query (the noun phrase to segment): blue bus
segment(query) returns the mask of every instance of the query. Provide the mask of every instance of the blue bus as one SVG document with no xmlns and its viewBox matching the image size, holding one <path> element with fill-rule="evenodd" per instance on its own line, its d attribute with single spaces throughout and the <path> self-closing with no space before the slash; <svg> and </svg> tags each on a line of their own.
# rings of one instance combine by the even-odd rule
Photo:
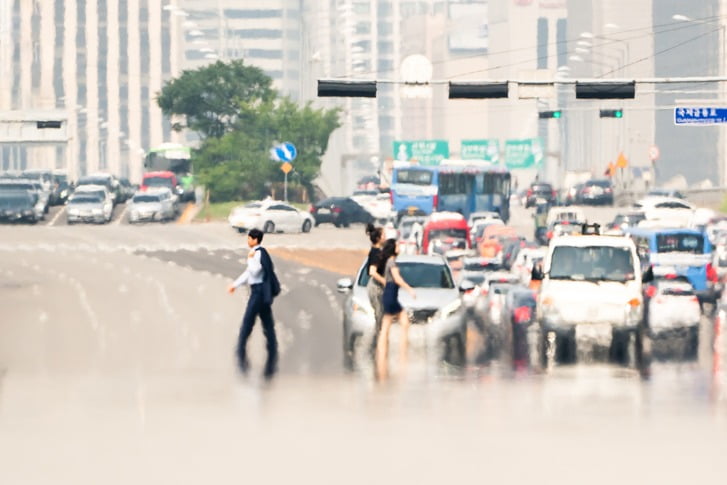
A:
<svg viewBox="0 0 727 485">
<path fill-rule="evenodd" d="M 686 277 L 694 288 L 701 301 L 715 301 L 718 297 L 718 277 L 716 271 L 712 266 L 712 247 L 709 239 L 704 232 L 696 229 L 682 228 L 645 228 L 635 227 L 626 229 L 626 234 L 631 237 L 636 247 L 643 266 L 650 265 L 657 269 L 672 271 L 677 275 Z"/>
<path fill-rule="evenodd" d="M 505 223 L 509 220 L 509 205 L 511 185 L 511 175 L 506 169 L 476 161 L 450 162 L 444 160 L 440 166 L 422 166 L 406 164 L 397 164 L 393 171 L 391 187 L 392 208 L 399 215 L 417 213 L 426 215 L 439 211 L 459 212 L 467 219 L 472 212 L 487 211 L 498 212 Z"/>
</svg>

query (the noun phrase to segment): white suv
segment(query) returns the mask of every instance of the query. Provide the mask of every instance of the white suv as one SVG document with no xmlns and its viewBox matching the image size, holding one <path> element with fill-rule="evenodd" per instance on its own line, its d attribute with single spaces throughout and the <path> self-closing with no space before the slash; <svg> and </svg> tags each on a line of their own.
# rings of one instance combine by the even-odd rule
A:
<svg viewBox="0 0 727 485">
<path fill-rule="evenodd" d="M 540 331 L 536 352 L 542 364 L 547 365 L 553 361 L 575 361 L 580 351 L 576 346 L 589 342 L 609 347 L 609 358 L 631 365 L 635 364 L 637 344 L 643 316 L 642 278 L 639 260 L 634 243 L 629 238 L 621 236 L 573 235 L 560 237 L 551 241 L 542 268 L 533 270 L 533 277 L 541 280 L 537 309 Z"/>
</svg>

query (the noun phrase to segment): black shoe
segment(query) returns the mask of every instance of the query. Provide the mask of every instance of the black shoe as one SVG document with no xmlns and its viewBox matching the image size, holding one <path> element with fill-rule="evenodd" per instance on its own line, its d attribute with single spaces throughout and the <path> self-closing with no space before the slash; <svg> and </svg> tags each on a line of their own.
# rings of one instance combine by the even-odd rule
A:
<svg viewBox="0 0 727 485">
<path fill-rule="evenodd" d="M 244 360 L 238 361 L 238 367 L 240 371 L 243 375 L 247 375 L 250 369 L 249 363 L 246 359 Z"/>
</svg>

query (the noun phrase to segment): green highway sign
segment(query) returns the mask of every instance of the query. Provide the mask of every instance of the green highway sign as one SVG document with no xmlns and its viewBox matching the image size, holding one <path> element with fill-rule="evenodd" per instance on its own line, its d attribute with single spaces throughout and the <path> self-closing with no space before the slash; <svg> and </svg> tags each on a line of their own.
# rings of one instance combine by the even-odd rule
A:
<svg viewBox="0 0 727 485">
<path fill-rule="evenodd" d="M 437 165 L 444 159 L 449 158 L 449 143 L 445 140 L 418 140 L 414 141 L 393 141 L 393 156 L 396 161 L 410 161 L 415 160 L 422 165 Z"/>
<path fill-rule="evenodd" d="M 537 168 L 541 166 L 543 159 L 543 146 L 541 138 L 531 138 L 529 139 L 514 139 L 505 141 L 505 164 L 508 169 L 518 169 Z"/>
<path fill-rule="evenodd" d="M 460 158 L 464 160 L 467 159 L 474 159 L 485 160 L 496 164 L 499 160 L 500 147 L 499 140 L 495 139 L 480 139 L 478 140 L 462 140 L 461 143 Z"/>
</svg>

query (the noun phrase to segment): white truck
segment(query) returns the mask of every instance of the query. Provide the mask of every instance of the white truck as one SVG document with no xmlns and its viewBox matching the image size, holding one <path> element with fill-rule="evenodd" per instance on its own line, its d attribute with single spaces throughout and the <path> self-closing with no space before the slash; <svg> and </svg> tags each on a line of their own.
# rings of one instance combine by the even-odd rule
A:
<svg viewBox="0 0 727 485">
<path fill-rule="evenodd" d="M 609 348 L 609 360 L 615 360 L 628 365 L 635 365 L 643 320 L 642 280 L 654 277 L 650 272 L 642 275 L 635 245 L 630 238 L 621 236 L 605 236 L 596 234 L 562 236 L 551 241 L 542 268 L 535 268 L 532 275 L 534 279 L 541 280 L 537 304 L 538 331 L 531 348 L 531 360 L 535 366 L 550 366 L 556 362 L 574 362 L 583 357 L 584 351 L 602 347 Z"/>
</svg>

